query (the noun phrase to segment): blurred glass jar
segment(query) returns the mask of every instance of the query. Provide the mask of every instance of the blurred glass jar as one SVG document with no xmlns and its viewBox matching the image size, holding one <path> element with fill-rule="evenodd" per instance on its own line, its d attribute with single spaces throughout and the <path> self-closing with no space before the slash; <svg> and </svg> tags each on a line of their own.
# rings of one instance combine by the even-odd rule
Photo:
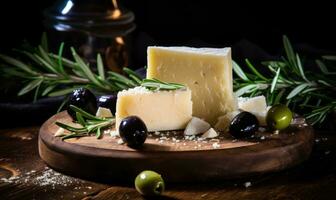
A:
<svg viewBox="0 0 336 200">
<path fill-rule="evenodd" d="M 113 71 L 121 72 L 122 67 L 130 66 L 130 53 L 132 41 L 132 32 L 135 28 L 134 19 L 134 13 L 117 5 L 117 0 L 59 0 L 51 7 L 46 9 L 44 12 L 45 19 L 44 24 L 45 25 L 49 44 L 52 50 L 57 50 L 61 42 L 65 42 L 66 45 L 75 47 L 78 53 L 86 59 L 92 66 L 96 66 L 96 57 L 98 52 L 102 55 L 106 68 Z"/>
</svg>

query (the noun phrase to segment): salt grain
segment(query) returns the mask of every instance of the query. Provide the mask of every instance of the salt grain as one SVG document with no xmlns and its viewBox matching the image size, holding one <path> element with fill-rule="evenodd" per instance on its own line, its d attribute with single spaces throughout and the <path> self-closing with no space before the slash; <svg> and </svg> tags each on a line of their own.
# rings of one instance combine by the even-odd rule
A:
<svg viewBox="0 0 336 200">
<path fill-rule="evenodd" d="M 73 178 L 70 178 L 66 176 L 56 172 L 53 170 L 48 168 L 40 174 L 41 173 L 35 174 L 36 173 L 35 169 L 24 174 L 31 174 L 31 176 L 22 176 L 24 177 L 17 176 L 13 176 L 9 178 L 1 178 L 0 180 L 6 183 L 15 183 L 17 184 L 30 182 L 33 184 L 40 186 L 51 186 L 51 188 L 55 189 L 55 186 L 67 186 L 70 184 L 74 183 L 74 182 Z"/>
</svg>

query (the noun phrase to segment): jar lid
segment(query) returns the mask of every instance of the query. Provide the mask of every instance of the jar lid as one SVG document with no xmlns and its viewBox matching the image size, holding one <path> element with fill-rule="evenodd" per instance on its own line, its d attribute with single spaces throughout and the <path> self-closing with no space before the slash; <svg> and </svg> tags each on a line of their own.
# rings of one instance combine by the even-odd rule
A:
<svg viewBox="0 0 336 200">
<path fill-rule="evenodd" d="M 96 28 L 101 29 L 111 28 L 111 26 L 118 29 L 127 29 L 131 28 L 134 29 L 135 25 L 133 24 L 134 18 L 134 14 L 130 11 L 124 8 L 117 5 L 117 0 L 58 0 L 53 6 L 48 8 L 44 10 L 45 22 L 45 26 L 50 26 L 61 25 L 64 29 L 65 27 L 84 30 L 92 30 Z"/>
</svg>

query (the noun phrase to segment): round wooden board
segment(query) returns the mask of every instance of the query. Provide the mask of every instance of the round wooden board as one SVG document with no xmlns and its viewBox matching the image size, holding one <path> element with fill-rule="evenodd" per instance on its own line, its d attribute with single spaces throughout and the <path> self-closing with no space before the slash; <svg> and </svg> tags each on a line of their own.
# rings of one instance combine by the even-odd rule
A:
<svg viewBox="0 0 336 200">
<path fill-rule="evenodd" d="M 252 139 L 238 141 L 223 133 L 218 139 L 199 140 L 194 138 L 185 139 L 181 131 L 174 131 L 157 134 L 153 133 L 148 137 L 142 149 L 134 150 L 125 145 L 118 144 L 119 138 L 114 138 L 106 135 L 101 139 L 97 139 L 93 136 L 63 141 L 54 135 L 58 128 L 53 122 L 71 122 L 70 118 L 65 111 L 52 117 L 42 125 L 39 135 L 39 155 L 50 167 L 67 174 L 85 178 L 115 181 L 132 181 L 138 173 L 144 170 L 153 170 L 163 175 L 166 181 L 173 182 L 210 181 L 214 180 L 238 178 L 282 170 L 293 166 L 308 158 L 312 149 L 314 136 L 312 127 L 308 125 L 300 118 L 295 119 L 289 128 L 278 134 L 266 132 L 260 132 Z"/>
</svg>

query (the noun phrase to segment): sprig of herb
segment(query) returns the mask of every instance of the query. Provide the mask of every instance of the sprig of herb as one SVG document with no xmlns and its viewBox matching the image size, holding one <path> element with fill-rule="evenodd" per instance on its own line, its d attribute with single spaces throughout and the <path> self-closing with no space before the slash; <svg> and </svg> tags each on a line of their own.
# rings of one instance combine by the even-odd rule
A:
<svg viewBox="0 0 336 200">
<path fill-rule="evenodd" d="M 55 122 L 56 125 L 66 130 L 70 131 L 70 134 L 64 135 L 62 136 L 62 140 L 73 138 L 88 136 L 92 134 L 93 133 L 95 133 L 97 139 L 101 138 L 103 131 L 107 128 L 111 127 L 115 122 L 115 118 L 103 118 L 94 116 L 73 105 L 70 105 L 70 109 L 71 109 L 76 112 L 76 122 L 82 126 L 80 127 L 75 127 L 59 122 Z"/>
<path fill-rule="evenodd" d="M 0 68 L 2 72 L 0 76 L 15 77 L 25 84 L 18 93 L 19 96 L 24 95 L 31 92 L 35 92 L 34 101 L 39 97 L 48 96 L 60 96 L 65 95 L 80 87 L 88 88 L 100 93 L 107 93 L 116 92 L 141 85 L 152 90 L 173 90 L 185 87 L 179 84 L 163 82 L 155 79 L 144 79 L 132 70 L 128 68 L 123 68 L 124 75 L 110 71 L 106 72 L 100 53 L 97 56 L 97 67 L 94 69 L 79 56 L 74 48 L 70 48 L 73 59 L 71 60 L 63 57 L 65 47 L 64 43 L 61 43 L 57 54 L 49 52 L 45 37 L 42 37 L 41 44 L 35 48 L 30 46 L 22 50 L 16 50 L 21 56 L 21 58 L 16 58 L 0 54 L 0 59 L 7 65 Z"/>
<path fill-rule="evenodd" d="M 284 35 L 283 39 L 283 43 L 286 55 L 279 60 L 262 62 L 261 64 L 268 69 L 270 75 L 262 74 L 247 58 L 245 61 L 247 67 L 251 72 L 244 71 L 237 63 L 233 62 L 233 69 L 238 78 L 234 79 L 234 86 L 237 96 L 251 96 L 265 95 L 267 99 L 268 104 L 271 105 L 278 103 L 284 103 L 291 107 L 291 109 L 302 114 L 304 114 L 311 124 L 320 124 L 326 119 L 327 115 L 336 110 L 336 81 L 334 77 L 336 73 L 335 69 L 335 65 L 331 65 L 333 69 L 327 67 L 324 61 L 327 60 L 331 61 L 335 60 L 336 56 L 326 56 L 322 57 L 323 60 L 316 60 L 316 67 L 320 69 L 321 73 L 315 72 L 304 67 L 304 60 L 302 60 L 298 53 L 295 52 L 288 38 Z"/>
</svg>

